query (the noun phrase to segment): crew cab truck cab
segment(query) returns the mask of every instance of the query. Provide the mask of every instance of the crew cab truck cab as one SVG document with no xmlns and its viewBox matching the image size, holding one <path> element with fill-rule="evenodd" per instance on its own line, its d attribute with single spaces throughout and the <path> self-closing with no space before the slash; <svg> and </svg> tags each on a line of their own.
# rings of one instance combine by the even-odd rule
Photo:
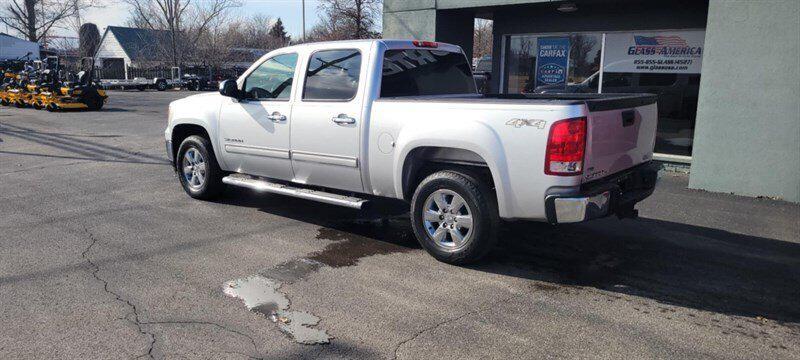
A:
<svg viewBox="0 0 800 360">
<path fill-rule="evenodd" d="M 165 137 L 168 156 L 173 161 L 183 188 L 193 198 L 208 199 L 218 196 L 224 186 L 238 186 L 360 209 L 381 196 L 410 202 L 412 228 L 421 245 L 437 259 L 453 264 L 476 261 L 491 249 L 501 220 L 533 220 L 557 224 L 583 221 L 615 214 L 621 217 L 635 217 L 634 205 L 653 193 L 657 172 L 650 166 L 655 139 L 657 115 L 655 96 L 631 94 L 509 95 L 478 95 L 467 58 L 459 47 L 443 43 L 393 40 L 361 40 L 296 45 L 272 51 L 250 67 L 239 79 L 221 82 L 219 92 L 191 96 L 171 103 Z"/>
</svg>

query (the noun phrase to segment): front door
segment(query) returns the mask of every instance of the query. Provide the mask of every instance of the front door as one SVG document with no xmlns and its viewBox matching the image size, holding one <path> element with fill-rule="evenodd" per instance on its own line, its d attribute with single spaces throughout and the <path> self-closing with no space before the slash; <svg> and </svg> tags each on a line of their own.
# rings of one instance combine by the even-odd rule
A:
<svg viewBox="0 0 800 360">
<path fill-rule="evenodd" d="M 361 52 L 356 49 L 318 51 L 312 54 L 306 69 L 304 87 L 301 100 L 294 105 L 291 142 L 292 148 L 292 163 L 295 182 L 358 192 L 363 191 L 359 155 L 359 132 L 361 121 L 363 96 L 359 95 L 362 60 Z"/>
<path fill-rule="evenodd" d="M 226 164 L 232 171 L 284 180 L 291 180 L 293 175 L 290 157 L 290 133 L 292 118 L 292 109 L 291 96 L 298 54 L 291 53 L 277 55 L 263 62 L 245 78 L 241 86 L 244 95 L 242 100 L 228 98 L 224 99 L 220 115 L 220 144 L 222 144 L 222 155 Z"/>
</svg>

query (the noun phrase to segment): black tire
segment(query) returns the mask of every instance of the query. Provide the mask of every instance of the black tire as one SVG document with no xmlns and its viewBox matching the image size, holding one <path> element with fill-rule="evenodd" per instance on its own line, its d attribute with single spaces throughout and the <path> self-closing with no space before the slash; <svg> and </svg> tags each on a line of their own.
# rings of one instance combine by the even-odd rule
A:
<svg viewBox="0 0 800 360">
<path fill-rule="evenodd" d="M 457 265 L 470 263 L 478 261 L 492 249 L 497 240 L 496 234 L 499 221 L 496 198 L 494 192 L 483 182 L 476 177 L 463 172 L 451 170 L 443 170 L 435 173 L 425 178 L 416 188 L 411 203 L 411 222 L 416 238 L 425 250 L 436 259 L 443 262 Z M 471 234 L 463 245 L 457 248 L 447 248 L 437 243 L 428 233 L 424 219 L 425 204 L 429 196 L 438 190 L 449 190 L 461 196 L 470 210 L 472 221 Z"/>
<path fill-rule="evenodd" d="M 218 164 L 215 157 L 212 146 L 208 139 L 201 136 L 193 135 L 186 138 L 180 145 L 175 161 L 179 179 L 183 188 L 188 195 L 196 199 L 209 200 L 218 197 L 224 189 L 224 185 L 222 182 L 223 173 Z M 196 150 L 203 157 L 205 164 L 205 178 L 203 183 L 199 186 L 190 186 L 189 181 L 185 175 L 183 170 L 186 165 L 185 155 L 190 150 Z"/>
<path fill-rule="evenodd" d="M 97 94 L 95 94 L 85 99 L 85 103 L 90 111 L 97 111 L 101 110 L 104 104 L 104 102 L 102 98 Z"/>
<path fill-rule="evenodd" d="M 168 85 L 167 85 L 166 81 L 161 80 L 156 83 L 156 87 L 157 91 L 163 91 L 167 90 Z"/>
</svg>

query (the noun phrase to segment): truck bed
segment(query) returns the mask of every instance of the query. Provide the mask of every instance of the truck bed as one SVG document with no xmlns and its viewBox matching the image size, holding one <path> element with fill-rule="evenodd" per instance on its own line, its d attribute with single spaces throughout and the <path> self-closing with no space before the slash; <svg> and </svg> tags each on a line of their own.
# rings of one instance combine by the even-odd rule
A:
<svg viewBox="0 0 800 360">
<path fill-rule="evenodd" d="M 483 112 L 482 119 L 491 123 L 505 124 L 508 119 L 514 118 L 511 114 L 515 113 L 520 114 L 525 118 L 547 118 L 541 113 L 536 113 L 536 108 L 552 106 L 585 106 L 586 112 L 576 116 L 586 116 L 588 124 L 588 133 L 582 178 L 582 182 L 591 182 L 611 175 L 651 160 L 657 123 L 657 96 L 651 94 L 608 93 L 604 94 L 504 94 L 402 97 L 390 98 L 381 98 L 376 102 L 405 102 L 419 105 L 434 104 L 448 105 L 452 108 L 494 110 L 489 112 Z M 531 111 L 531 117 L 527 116 L 527 111 Z M 551 124 L 559 118 L 547 122 Z M 506 138 L 513 137 L 507 133 Z"/>
<path fill-rule="evenodd" d="M 607 93 L 603 94 L 497 94 L 450 96 L 429 96 L 382 98 L 378 101 L 405 101 L 438 102 L 443 103 L 468 101 L 472 103 L 489 104 L 517 104 L 524 101 L 525 104 L 559 105 L 577 105 L 586 104 L 589 110 L 593 112 L 625 108 L 632 108 L 656 103 L 658 97 L 654 94 L 638 93 Z"/>
</svg>

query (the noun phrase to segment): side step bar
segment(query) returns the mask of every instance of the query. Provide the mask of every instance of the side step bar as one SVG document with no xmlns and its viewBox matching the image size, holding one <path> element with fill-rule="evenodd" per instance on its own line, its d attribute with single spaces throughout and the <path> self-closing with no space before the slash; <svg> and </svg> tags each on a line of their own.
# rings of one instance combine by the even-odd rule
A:
<svg viewBox="0 0 800 360">
<path fill-rule="evenodd" d="M 321 202 L 336 205 L 357 209 L 362 209 L 370 202 L 364 199 L 309 189 L 296 187 L 289 185 L 276 183 L 261 179 L 255 178 L 240 174 L 233 174 L 223 178 L 222 182 L 229 185 L 249 188 L 261 192 L 268 192 Z"/>
</svg>

